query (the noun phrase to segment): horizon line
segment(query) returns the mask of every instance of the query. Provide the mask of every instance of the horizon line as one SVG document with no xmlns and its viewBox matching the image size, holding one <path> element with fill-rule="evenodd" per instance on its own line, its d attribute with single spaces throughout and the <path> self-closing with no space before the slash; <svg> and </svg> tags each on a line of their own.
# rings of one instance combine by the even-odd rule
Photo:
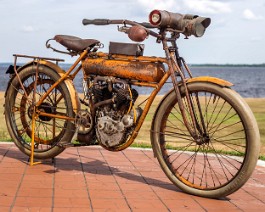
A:
<svg viewBox="0 0 265 212">
<path fill-rule="evenodd" d="M 265 62 L 261 63 L 186 63 L 190 66 L 265 66 Z M 70 65 L 74 63 L 75 62 L 59 62 L 59 64 Z M 14 62 L 0 62 L 0 64 L 14 64 Z M 27 63 L 19 62 L 16 64 L 25 64 Z"/>
</svg>

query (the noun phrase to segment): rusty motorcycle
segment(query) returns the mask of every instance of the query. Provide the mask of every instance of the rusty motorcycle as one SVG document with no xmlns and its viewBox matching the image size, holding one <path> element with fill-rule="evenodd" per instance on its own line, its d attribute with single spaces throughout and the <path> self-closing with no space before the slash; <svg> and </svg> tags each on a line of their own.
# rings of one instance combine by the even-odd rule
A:
<svg viewBox="0 0 265 212">
<path fill-rule="evenodd" d="M 78 37 L 67 35 L 57 35 L 46 42 L 46 46 L 54 51 L 79 57 L 66 72 L 58 64 L 62 59 L 39 57 L 16 54 L 14 65 L 8 69 L 10 78 L 5 95 L 5 117 L 8 130 L 17 147 L 24 153 L 30 157 L 30 164 L 34 165 L 34 158 L 39 159 L 53 158 L 62 152 L 67 147 L 80 146 L 99 145 L 110 151 L 122 151 L 131 145 L 137 136 L 140 129 L 155 98 L 165 83 L 171 83 L 172 88 L 162 99 L 157 107 L 153 116 L 150 132 L 151 147 L 165 174 L 177 187 L 190 194 L 211 198 L 224 197 L 236 191 L 248 180 L 254 169 L 258 158 L 260 141 L 258 126 L 251 110 L 242 97 L 230 88 L 233 84 L 224 80 L 208 76 L 194 77 L 185 61 L 179 54 L 177 42 L 181 34 L 187 38 L 192 35 L 201 38 L 212 19 L 193 15 L 185 15 L 158 10 L 153 10 L 149 16 L 149 22 L 140 23 L 128 20 L 92 19 L 83 19 L 83 25 L 118 25 L 118 31 L 125 33 L 135 43 L 126 43 L 110 42 L 108 53 L 98 51 L 104 45 L 96 39 L 82 39 Z M 165 53 L 165 57 L 151 57 L 143 55 L 144 46 L 142 42 L 149 37 L 154 37 L 156 42 L 161 45 Z M 152 91 L 146 100 L 137 105 L 138 94 L 137 87 L 150 87 Z M 72 81 L 81 70 L 83 74 L 83 95 L 78 94 Z M 29 62 L 18 68 L 17 61 L 20 57 L 29 58 Z M 67 49 L 62 51 L 50 44 L 57 42 Z M 78 142 L 72 141 L 75 134 Z"/>
</svg>

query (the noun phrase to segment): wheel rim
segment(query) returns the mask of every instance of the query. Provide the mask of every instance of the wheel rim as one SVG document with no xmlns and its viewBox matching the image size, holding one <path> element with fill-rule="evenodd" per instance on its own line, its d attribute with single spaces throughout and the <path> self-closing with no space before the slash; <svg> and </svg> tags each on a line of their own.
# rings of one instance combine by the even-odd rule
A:
<svg viewBox="0 0 265 212">
<path fill-rule="evenodd" d="M 235 108 L 222 97 L 213 93 L 204 91 L 192 92 L 190 94 L 194 108 L 194 113 L 200 127 L 193 127 L 199 136 L 197 139 L 192 138 L 189 134 L 184 124 L 180 111 L 177 107 L 176 102 L 170 105 L 166 111 L 161 125 L 160 136 L 160 145 L 164 159 L 173 174 L 183 183 L 194 188 L 204 190 L 210 190 L 217 189 L 224 186 L 230 182 L 235 178 L 242 168 L 247 151 L 247 138 L 245 132 L 244 125 Z M 188 112 L 187 99 L 183 96 L 185 111 Z M 187 115 L 188 122 L 192 126 L 191 116 Z M 206 132 L 204 132 L 202 123 L 205 123 Z M 199 113 L 200 109 L 202 112 L 202 119 Z"/>
<path fill-rule="evenodd" d="M 23 89 L 16 89 L 16 86 L 13 86 L 16 93 L 14 97 L 14 101 L 12 105 L 11 114 L 13 127 L 20 142 L 24 146 L 28 149 L 30 149 L 32 132 L 31 128 L 32 122 L 32 103 L 34 87 L 35 77 L 35 72 L 22 79 L 23 84 L 27 93 L 28 97 L 27 98 Z M 33 151 L 39 152 L 46 151 L 50 149 L 57 144 L 60 139 L 63 135 L 66 129 L 67 121 L 60 119 L 41 116 L 38 116 L 35 123 L 35 150 Z M 44 112 L 48 112 L 54 114 L 58 113 L 67 115 L 66 98 L 59 85 L 48 96 L 44 101 L 38 108 L 40 110 Z M 38 81 L 36 89 L 36 100 L 38 101 L 45 92 L 54 84 L 55 80 L 45 74 L 40 73 L 38 77 Z"/>
</svg>

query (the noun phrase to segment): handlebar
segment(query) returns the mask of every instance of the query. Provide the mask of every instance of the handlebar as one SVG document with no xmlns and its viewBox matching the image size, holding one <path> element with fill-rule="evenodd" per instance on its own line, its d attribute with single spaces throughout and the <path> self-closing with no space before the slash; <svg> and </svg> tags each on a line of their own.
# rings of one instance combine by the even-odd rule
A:
<svg viewBox="0 0 265 212">
<path fill-rule="evenodd" d="M 124 24 L 133 25 L 131 26 L 138 24 L 135 22 L 127 20 L 123 20 L 119 19 L 120 20 L 103 19 L 83 19 L 82 23 L 84 24 L 82 25 L 102 25 L 119 24 Z"/>
<path fill-rule="evenodd" d="M 132 21 L 126 20 L 118 20 L 102 19 L 83 19 L 82 24 L 85 25 L 102 25 L 119 24 L 128 24 L 133 26 L 134 25 L 140 25 L 146 28 L 158 28 L 154 26 L 147 22 L 144 22 L 140 23 Z"/>
<path fill-rule="evenodd" d="M 156 28 L 158 28 L 146 22 L 140 23 L 134 21 L 118 19 L 119 20 L 103 19 L 83 19 L 82 23 L 84 24 L 82 25 L 102 25 L 119 24 L 135 26 L 139 26 L 143 28 L 148 34 L 157 38 L 161 36 L 157 33 L 149 29 Z"/>
<path fill-rule="evenodd" d="M 211 19 L 206 17 L 201 17 L 197 15 L 185 14 L 185 15 L 178 13 L 172 13 L 167 11 L 153 10 L 149 16 L 149 23 L 143 22 L 145 23 L 140 23 L 128 20 L 121 20 L 99 19 L 83 19 L 83 25 L 91 25 L 89 24 L 98 25 L 120 24 L 124 24 L 124 28 L 129 28 L 125 25 L 131 25 L 131 28 L 137 27 L 145 30 L 147 34 L 153 36 L 160 39 L 162 35 L 161 31 L 169 31 L 177 33 L 182 33 L 187 37 L 193 35 L 196 37 L 202 37 L 206 29 L 211 23 Z M 160 29 L 160 33 L 159 34 L 151 30 L 149 30 L 153 28 Z"/>
<path fill-rule="evenodd" d="M 83 19 L 82 23 L 84 24 L 82 25 L 108 25 L 110 20 L 108 19 Z"/>
</svg>

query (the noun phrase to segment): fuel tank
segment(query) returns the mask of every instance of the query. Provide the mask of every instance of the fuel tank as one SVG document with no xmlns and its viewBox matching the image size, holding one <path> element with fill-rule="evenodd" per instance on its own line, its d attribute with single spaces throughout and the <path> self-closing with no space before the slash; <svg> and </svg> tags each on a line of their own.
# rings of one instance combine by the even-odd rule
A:
<svg viewBox="0 0 265 212">
<path fill-rule="evenodd" d="M 82 66 L 86 75 L 93 74 L 97 75 L 110 76 L 133 80 L 137 80 L 145 82 L 159 82 L 165 73 L 165 69 L 163 63 L 159 62 L 134 61 L 122 60 L 116 59 L 94 58 L 96 59 L 88 58 L 82 63 Z"/>
</svg>

